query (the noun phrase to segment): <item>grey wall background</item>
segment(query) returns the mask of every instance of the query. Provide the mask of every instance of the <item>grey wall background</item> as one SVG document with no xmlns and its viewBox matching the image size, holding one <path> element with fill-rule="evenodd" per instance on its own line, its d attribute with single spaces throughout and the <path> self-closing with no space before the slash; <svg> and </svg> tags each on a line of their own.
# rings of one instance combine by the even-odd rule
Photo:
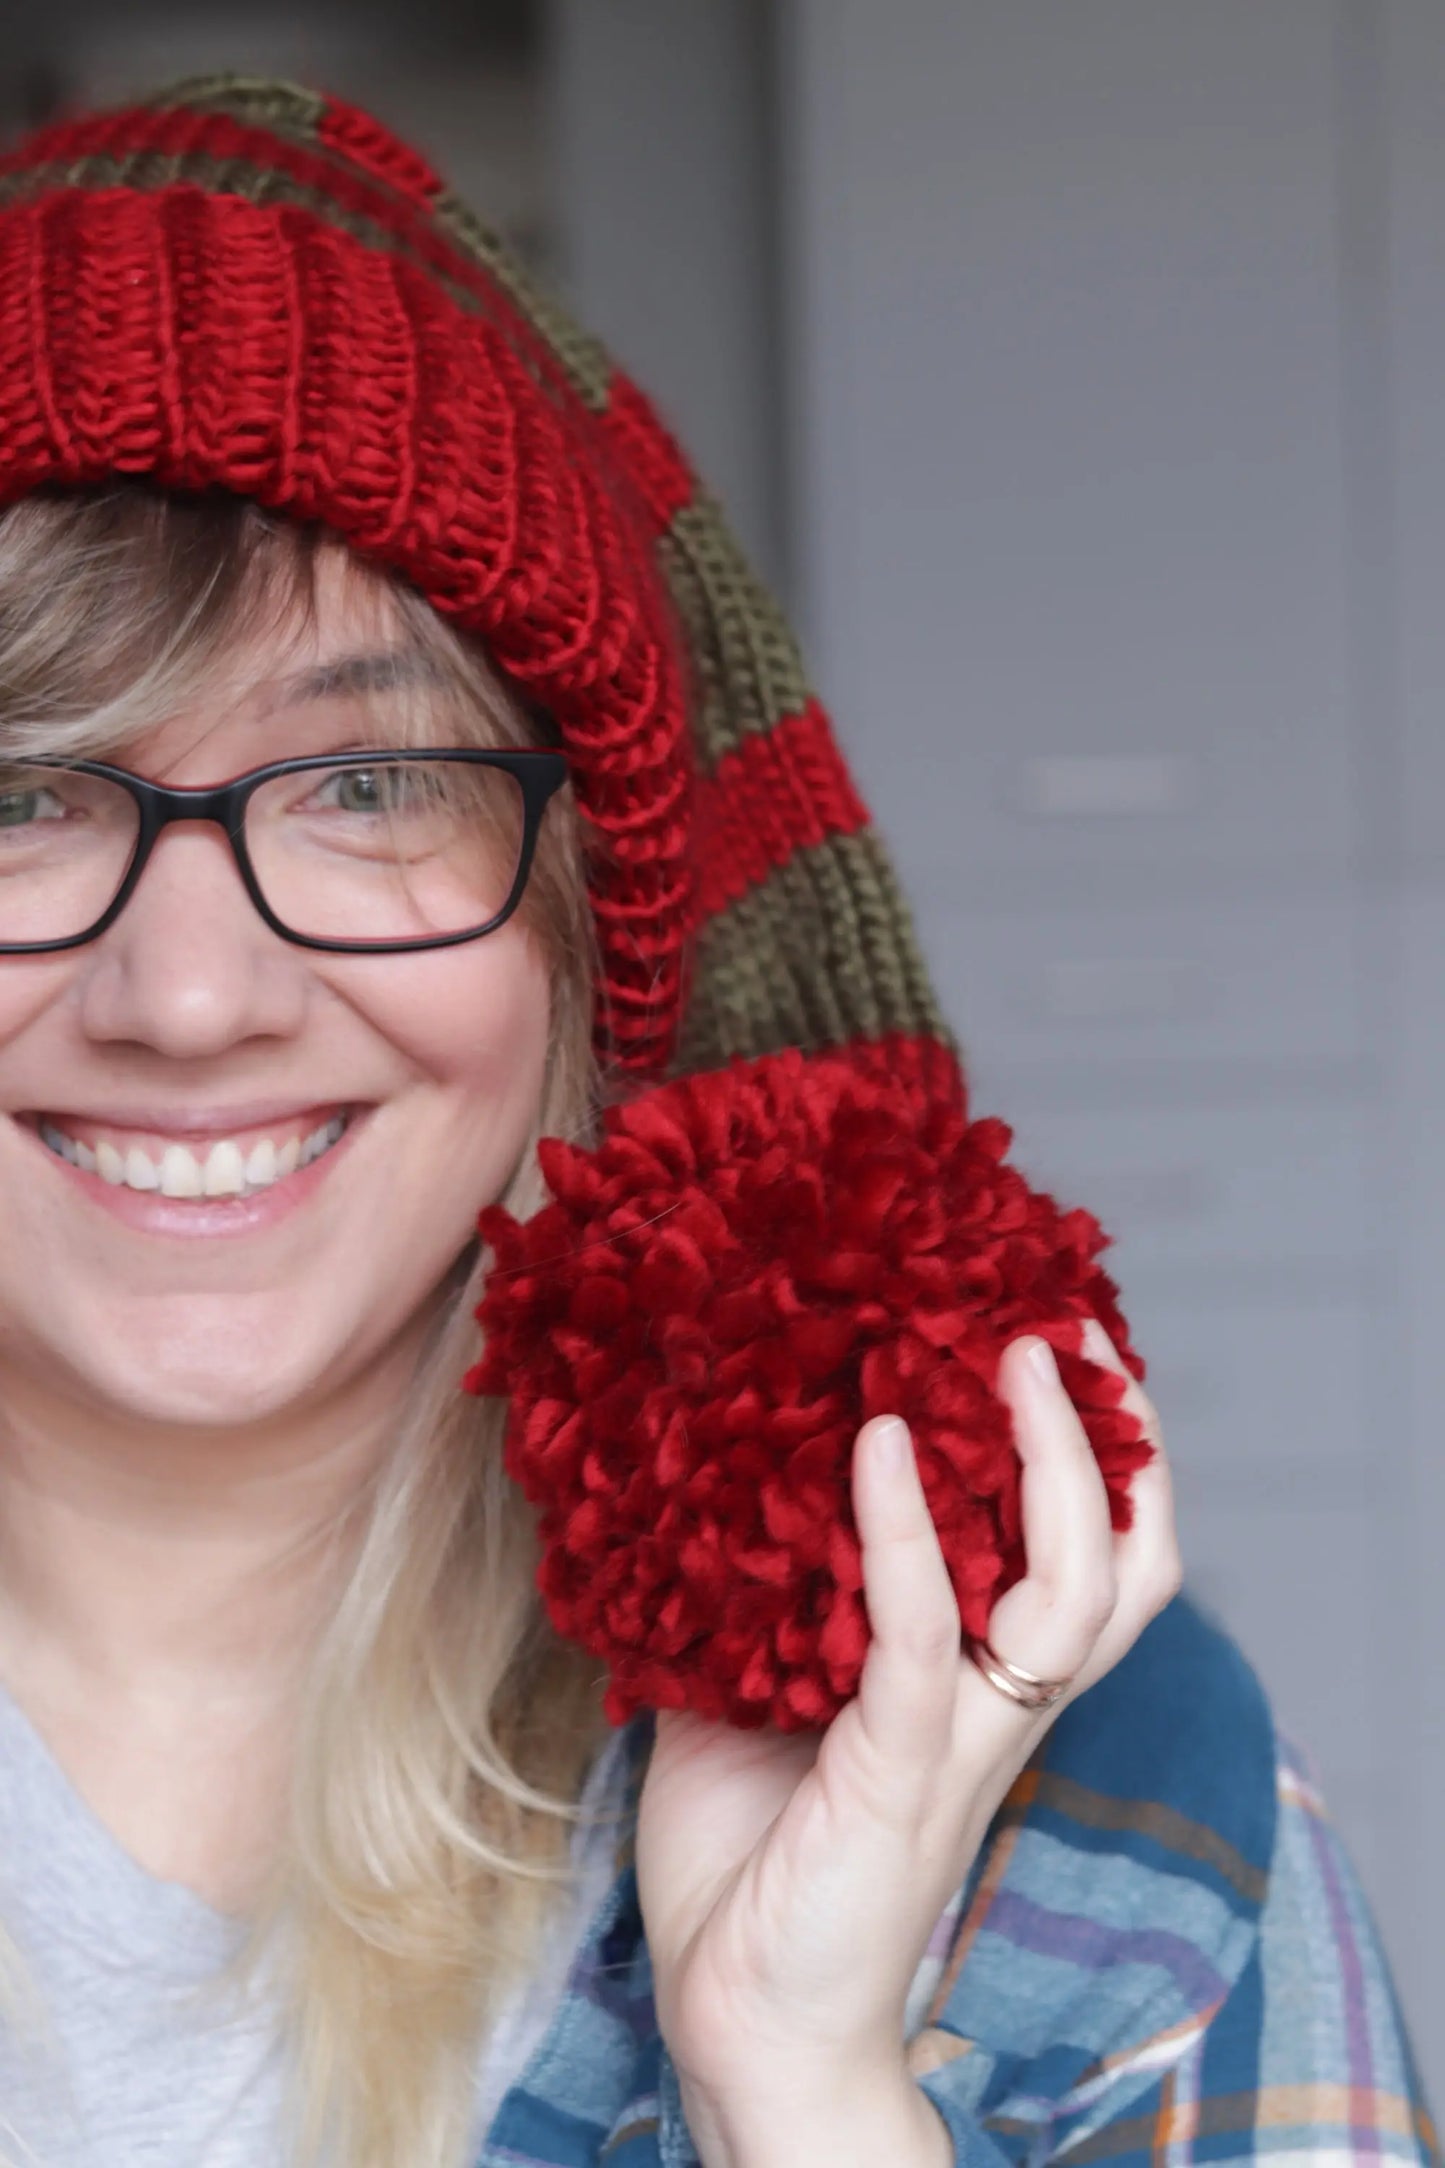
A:
<svg viewBox="0 0 1445 2168">
<path fill-rule="evenodd" d="M 974 1078 L 976 1104 L 1011 1118 L 1024 1164 L 1116 1226 L 1116 1262 L 1170 1438 L 1192 1585 L 1233 1626 L 1321 1775 L 1382 1920 L 1436 2100 L 1445 2101 L 1445 1886 L 1435 1828 L 1445 1784 L 1445 1466 L 1437 1363 L 1445 1285 L 1445 13 L 1429 0 L 550 0 L 249 10 L 57 0 L 8 24 L 0 91 L 7 110 L 224 62 L 324 79 L 408 127 L 565 284 L 672 413 L 762 563 L 791 594 L 851 758 L 901 866 Z"/>
</svg>

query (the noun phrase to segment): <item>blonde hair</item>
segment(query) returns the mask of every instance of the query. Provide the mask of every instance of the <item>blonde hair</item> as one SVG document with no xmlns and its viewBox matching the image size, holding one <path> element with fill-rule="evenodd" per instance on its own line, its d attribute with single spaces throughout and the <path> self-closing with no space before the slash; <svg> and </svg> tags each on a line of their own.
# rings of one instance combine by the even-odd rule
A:
<svg viewBox="0 0 1445 2168">
<path fill-rule="evenodd" d="M 580 1788 L 603 1736 L 598 1666 L 552 1633 L 536 1596 L 534 1516 L 501 1464 L 505 1406 L 463 1395 L 458 1383 L 476 1352 L 481 1257 L 457 1259 L 390 1451 L 351 1516 L 339 1596 L 309 1661 L 295 1756 L 287 1833 L 231 1980 L 244 1985 L 280 1950 L 297 2162 L 337 2159 L 349 2168 L 461 2168 L 478 2051 L 507 1988 L 525 1977 L 566 1886 L 568 1836 Z M 0 513 L 0 747 L 14 756 L 112 755 L 170 714 L 195 711 L 250 640 L 298 637 L 314 619 L 318 580 L 341 560 L 366 584 L 379 616 L 428 663 L 413 721 L 434 730 L 440 701 L 451 742 L 533 742 L 547 734 L 476 648 L 403 584 L 347 558 L 341 543 L 232 498 L 171 499 L 141 484 L 120 483 L 90 495 L 37 494 Z M 532 1137 L 503 1201 L 523 1216 L 540 1202 L 535 1137 L 588 1134 L 598 1093 L 591 1048 L 593 949 L 582 830 L 567 793 L 549 808 L 524 906 L 549 962 L 552 1000 L 548 1071 Z"/>
</svg>

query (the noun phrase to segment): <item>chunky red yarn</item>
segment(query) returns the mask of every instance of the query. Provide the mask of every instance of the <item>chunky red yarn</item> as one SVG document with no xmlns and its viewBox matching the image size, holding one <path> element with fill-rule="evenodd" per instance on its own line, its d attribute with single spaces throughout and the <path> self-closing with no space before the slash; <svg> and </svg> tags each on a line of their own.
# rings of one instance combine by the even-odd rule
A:
<svg viewBox="0 0 1445 2168">
<path fill-rule="evenodd" d="M 478 1314 L 488 1343 L 468 1386 L 512 1397 L 507 1466 L 540 1511 L 543 1593 L 553 1622 L 609 1666 L 608 1713 L 619 1722 L 640 1707 L 683 1707 L 742 1726 L 823 1726 L 855 1691 L 869 1637 L 848 1472 L 857 1424 L 893 1411 L 907 1419 L 967 1634 L 983 1634 L 995 1599 L 1023 1573 L 1019 1464 L 995 1378 L 1005 1340 L 1030 1327 L 1051 1342 L 1104 1474 L 1116 1527 L 1129 1526 L 1128 1479 L 1151 1451 L 1120 1406 L 1121 1382 L 1080 1354 L 1082 1321 L 1093 1314 L 1127 1347 L 1114 1286 L 1095 1260 L 1106 1239 L 1086 1211 L 1063 1212 L 1005 1162 L 1009 1129 L 917 1087 L 918 1050 L 903 1041 L 856 1059 L 782 1054 L 674 1082 L 610 1113 L 594 1152 L 549 1140 L 542 1157 L 554 1201 L 524 1225 L 497 1207 L 480 1222 L 496 1258 Z"/>
</svg>

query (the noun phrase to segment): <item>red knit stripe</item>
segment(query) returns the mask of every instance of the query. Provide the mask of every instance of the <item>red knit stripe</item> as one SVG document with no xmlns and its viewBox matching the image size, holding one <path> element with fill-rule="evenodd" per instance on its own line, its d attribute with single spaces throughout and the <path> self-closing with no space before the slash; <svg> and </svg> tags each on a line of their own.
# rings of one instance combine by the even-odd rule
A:
<svg viewBox="0 0 1445 2168">
<path fill-rule="evenodd" d="M 428 215 L 426 203 L 399 194 L 395 186 L 365 178 L 319 147 L 314 151 L 258 125 L 242 123 L 227 113 L 179 107 L 158 110 L 146 107 L 60 122 L 28 139 L 18 150 L 0 156 L 0 174 L 31 173 L 42 167 L 62 168 L 94 156 L 232 159 L 261 171 L 278 172 L 327 199 L 341 213 L 372 222 L 426 269 L 464 289 L 484 313 L 505 326 L 548 387 L 570 400 L 576 397 L 552 348 L 493 278 L 460 246 L 451 242 Z M 136 180 L 137 192 L 149 192 L 144 180 Z M 184 175 L 170 186 L 186 186 Z"/>
<path fill-rule="evenodd" d="M 800 851 L 826 842 L 831 837 L 856 833 L 868 824 L 869 814 L 849 774 L 821 705 L 814 701 L 803 714 L 785 719 L 770 732 L 750 734 L 697 786 L 697 819 L 700 862 L 699 913 L 705 919 L 728 907 Z"/>
<path fill-rule="evenodd" d="M 402 197 L 395 186 L 367 176 L 358 169 L 261 126 L 217 110 L 171 107 L 126 109 L 55 124 L 0 158 L 0 175 L 73 165 L 97 156 L 229 159 L 263 172 L 278 172 L 329 198 L 342 210 L 370 220 L 410 246 L 429 250 L 432 266 L 468 283 L 489 300 L 496 290 L 464 253 L 445 242 L 429 221 L 425 202 Z"/>
<path fill-rule="evenodd" d="M 56 170 L 92 157 L 123 159 L 146 155 L 234 162 L 263 171 L 274 170 L 325 199 L 339 216 L 368 220 L 423 267 L 459 287 L 493 319 L 503 323 L 543 379 L 570 399 L 576 396 L 552 347 L 523 310 L 467 251 L 449 242 L 429 214 L 430 198 L 444 186 L 432 168 L 365 115 L 332 100 L 321 123 L 317 151 L 223 112 L 193 108 L 143 109 L 61 123 L 32 139 L 23 155 L 0 156 L 0 173 Z M 604 419 L 621 444 L 624 460 L 613 481 L 642 495 L 659 535 L 696 493 L 696 483 L 684 456 L 642 392 L 618 371 Z M 176 179 L 152 191 L 141 178 L 121 184 L 143 194 L 195 186 L 217 199 L 214 183 L 203 177 L 188 185 L 183 166 Z"/>
<path fill-rule="evenodd" d="M 443 192 L 445 184 L 434 168 L 412 147 L 402 142 L 371 115 L 337 98 L 328 98 L 317 129 L 318 139 L 405 196 L 425 205 Z"/>
<path fill-rule="evenodd" d="M 39 156 L 0 156 L 0 173 L 54 171 L 56 192 L 68 184 L 58 178 L 65 167 L 96 156 L 122 160 L 143 156 L 230 162 L 261 172 L 277 171 L 333 208 L 338 219 L 366 220 L 425 270 L 459 288 L 485 315 L 504 326 L 539 378 L 569 402 L 578 397 L 556 352 L 526 312 L 467 250 L 449 241 L 430 214 L 430 197 L 445 185 L 424 160 L 409 161 L 407 150 L 376 123 L 366 132 L 367 116 L 333 100 L 321 124 L 316 153 L 291 138 L 211 109 L 147 108 L 59 124 L 34 138 L 28 148 Z M 603 420 L 620 441 L 624 459 L 611 476 L 615 485 L 646 503 L 654 533 L 661 534 L 696 493 L 696 482 L 679 448 L 640 390 L 618 371 Z M 118 184 L 144 194 L 163 194 L 195 186 L 216 201 L 220 192 L 209 173 L 187 182 L 183 164 L 176 179 L 153 186 L 142 174 Z M 277 196 L 276 212 L 301 210 Z M 87 195 L 111 191 L 84 184 Z M 325 218 L 325 208 L 308 208 L 310 215 Z"/>
<path fill-rule="evenodd" d="M 696 480 L 676 440 L 662 422 L 649 398 L 620 370 L 613 377 L 603 420 L 620 444 L 631 476 L 641 483 L 660 532 L 665 531 L 696 493 Z"/>
</svg>

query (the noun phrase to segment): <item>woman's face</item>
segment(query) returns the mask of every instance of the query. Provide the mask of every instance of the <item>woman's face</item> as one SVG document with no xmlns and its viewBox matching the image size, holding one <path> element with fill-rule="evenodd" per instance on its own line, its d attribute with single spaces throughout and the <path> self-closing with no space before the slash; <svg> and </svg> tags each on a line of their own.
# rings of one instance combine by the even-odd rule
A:
<svg viewBox="0 0 1445 2168">
<path fill-rule="evenodd" d="M 407 1357 L 438 1288 L 472 1235 L 477 1210 L 503 1192 L 527 1142 L 542 1087 L 548 1031 L 547 970 L 535 937 L 516 915 L 493 935 L 449 949 L 394 955 L 330 955 L 284 942 L 254 912 L 220 829 L 200 824 L 167 828 L 121 918 L 92 945 L 52 956 L 0 957 L 0 1188 L 5 1200 L 5 1239 L 0 1245 L 0 1373 L 99 1412 L 147 1423 L 231 1425 L 319 1407 Z M 240 655 L 202 711 L 175 717 L 119 757 L 140 774 L 179 785 L 209 785 L 274 759 L 365 744 L 357 694 L 280 692 L 305 668 L 396 648 L 397 634 L 379 632 L 375 602 L 339 560 L 320 585 L 315 639 Z M 254 1180 L 281 1177 L 243 1197 L 193 1201 L 102 1178 L 101 1165 L 147 1182 L 174 1147 L 201 1166 L 229 1141 Z M 293 1161 L 341 1121 L 340 1139 L 288 1174 Z M 78 1167 L 54 1148 L 56 1139 L 80 1148 Z"/>
</svg>

